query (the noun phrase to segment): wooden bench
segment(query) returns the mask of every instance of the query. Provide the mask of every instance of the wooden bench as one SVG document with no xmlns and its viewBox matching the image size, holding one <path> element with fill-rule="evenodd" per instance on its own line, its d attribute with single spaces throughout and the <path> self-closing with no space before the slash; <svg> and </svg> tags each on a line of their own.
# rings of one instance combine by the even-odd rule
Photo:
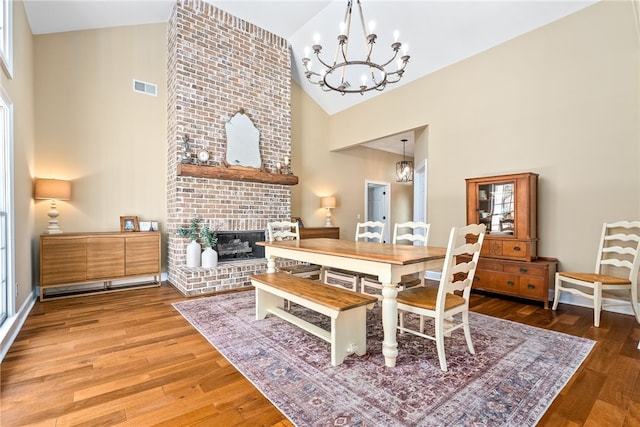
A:
<svg viewBox="0 0 640 427">
<path fill-rule="evenodd" d="M 325 284 L 305 278 L 281 272 L 251 275 L 251 283 L 256 289 L 256 319 L 260 320 L 265 318 L 269 312 L 330 343 L 331 347 L 331 365 L 336 366 L 341 364 L 346 356 L 353 353 L 363 356 L 366 352 L 366 311 L 368 306 L 378 302 L 376 297 L 359 293 Z M 327 316 L 331 318 L 331 330 L 327 331 L 284 310 L 284 303 L 285 299 Z"/>
</svg>

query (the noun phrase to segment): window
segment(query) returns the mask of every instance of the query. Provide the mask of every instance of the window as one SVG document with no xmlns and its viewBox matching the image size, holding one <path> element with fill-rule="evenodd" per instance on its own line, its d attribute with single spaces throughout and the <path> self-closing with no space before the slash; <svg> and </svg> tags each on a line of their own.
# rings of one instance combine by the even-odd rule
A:
<svg viewBox="0 0 640 427">
<path fill-rule="evenodd" d="M 13 27 L 12 0 L 0 0 L 0 58 L 2 65 L 2 67 L 9 78 L 12 78 L 13 72 L 13 42 L 12 44 Z"/>
<path fill-rule="evenodd" d="M 0 217 L 0 326 L 6 320 L 8 316 L 13 314 L 15 302 L 15 295 L 12 287 L 14 271 L 13 254 L 13 207 L 13 183 L 12 179 L 13 169 L 13 114 L 12 105 L 9 99 L 0 87 L 0 171 Z"/>
</svg>

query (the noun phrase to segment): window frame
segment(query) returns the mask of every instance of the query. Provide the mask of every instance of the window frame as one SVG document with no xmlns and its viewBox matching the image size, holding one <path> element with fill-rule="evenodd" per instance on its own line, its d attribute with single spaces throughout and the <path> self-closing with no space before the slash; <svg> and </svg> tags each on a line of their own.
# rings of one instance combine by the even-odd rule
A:
<svg viewBox="0 0 640 427">
<path fill-rule="evenodd" d="M 13 78 L 13 23 L 12 0 L 0 0 L 0 4 L 2 15 L 0 24 L 1 26 L 0 31 L 2 39 L 0 41 L 0 62 L 5 73 L 9 78 Z"/>
<path fill-rule="evenodd" d="M 16 314 L 15 266 L 14 223 L 14 199 L 13 170 L 14 124 L 13 103 L 2 87 L 0 87 L 0 119 L 3 123 L 0 129 L 3 134 L 0 139 L 0 160 L 4 172 L 0 179 L 0 184 L 4 188 L 0 188 L 0 208 L 4 207 L 6 216 L 5 223 L 6 228 L 4 237 L 6 241 L 4 242 L 6 259 L 0 262 L 6 262 L 6 275 L 4 289 L 0 289 L 5 307 L 0 308 L 0 331 L 4 330 L 4 322 Z M 0 342 L 5 338 L 0 335 Z"/>
</svg>

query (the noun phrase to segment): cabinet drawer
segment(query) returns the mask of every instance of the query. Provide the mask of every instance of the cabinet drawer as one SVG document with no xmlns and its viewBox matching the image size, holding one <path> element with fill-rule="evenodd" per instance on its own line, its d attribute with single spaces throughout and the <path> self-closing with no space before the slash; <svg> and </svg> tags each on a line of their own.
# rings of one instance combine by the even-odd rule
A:
<svg viewBox="0 0 640 427">
<path fill-rule="evenodd" d="M 503 263 L 500 261 L 495 261 L 488 259 L 480 259 L 478 263 L 478 269 L 480 270 L 499 271 L 503 271 Z"/>
<path fill-rule="evenodd" d="M 544 277 L 545 273 L 545 268 L 541 266 L 529 265 L 525 263 L 519 264 L 508 264 L 506 262 L 503 268 L 505 272 L 518 274 L 539 277 Z"/>
<path fill-rule="evenodd" d="M 525 242 L 519 241 L 502 241 L 502 255 L 505 257 L 521 259 L 529 259 L 529 244 Z"/>
<path fill-rule="evenodd" d="M 514 295 L 518 295 L 519 284 L 517 275 L 508 274 L 504 273 L 492 273 L 492 286 L 495 290 L 505 294 Z"/>
<path fill-rule="evenodd" d="M 548 291 L 545 285 L 545 279 L 541 277 L 519 276 L 519 295 L 524 298 L 539 299 L 546 300 Z"/>
<path fill-rule="evenodd" d="M 480 270 L 477 270 L 474 279 L 473 288 L 496 291 L 503 293 L 507 290 L 507 293 L 513 294 L 517 292 L 518 284 L 517 276 L 503 273 Z"/>
</svg>

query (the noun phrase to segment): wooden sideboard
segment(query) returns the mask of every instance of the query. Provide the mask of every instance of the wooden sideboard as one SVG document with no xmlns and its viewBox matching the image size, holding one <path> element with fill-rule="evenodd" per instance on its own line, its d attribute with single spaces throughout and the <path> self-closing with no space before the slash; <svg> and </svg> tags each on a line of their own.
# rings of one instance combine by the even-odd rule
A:
<svg viewBox="0 0 640 427">
<path fill-rule="evenodd" d="M 300 239 L 319 238 L 327 238 L 340 239 L 340 231 L 339 227 L 302 227 L 298 229 L 300 234 Z"/>
<path fill-rule="evenodd" d="M 40 301 L 66 296 L 74 296 L 88 293 L 90 291 L 64 292 L 51 292 L 47 297 L 46 289 L 93 283 L 103 283 L 103 288 L 91 291 L 113 291 L 145 286 L 159 286 L 161 273 L 161 237 L 159 232 L 97 232 L 95 233 L 78 233 L 46 234 L 40 235 Z M 152 277 L 152 281 L 135 282 L 113 285 L 111 281 L 122 281 L 144 277 Z"/>
</svg>

